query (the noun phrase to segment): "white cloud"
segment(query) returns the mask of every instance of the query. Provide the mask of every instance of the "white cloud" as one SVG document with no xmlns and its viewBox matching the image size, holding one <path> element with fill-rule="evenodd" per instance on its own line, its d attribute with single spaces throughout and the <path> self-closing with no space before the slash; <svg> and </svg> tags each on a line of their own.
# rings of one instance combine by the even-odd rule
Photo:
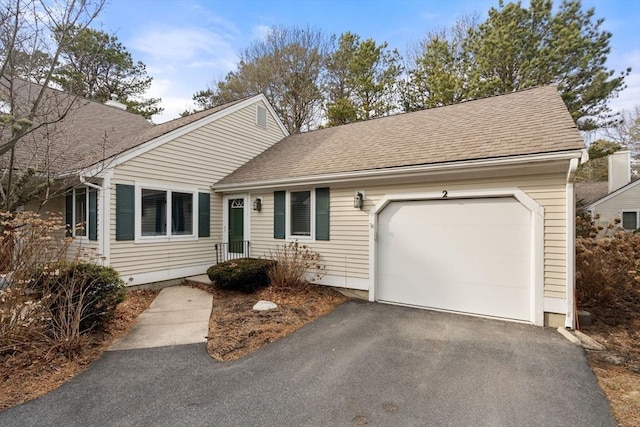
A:
<svg viewBox="0 0 640 427">
<path fill-rule="evenodd" d="M 213 56 L 235 62 L 236 54 L 230 39 L 215 32 L 200 28 L 186 28 L 156 27 L 134 38 L 131 43 L 132 48 L 144 53 L 148 57 L 154 61 L 166 61 L 184 66 L 188 66 L 190 62 L 201 61 L 203 57 Z"/>
<path fill-rule="evenodd" d="M 258 39 L 266 39 L 266 37 L 271 29 L 271 27 L 266 25 L 257 25 L 252 29 L 253 38 Z"/>
</svg>

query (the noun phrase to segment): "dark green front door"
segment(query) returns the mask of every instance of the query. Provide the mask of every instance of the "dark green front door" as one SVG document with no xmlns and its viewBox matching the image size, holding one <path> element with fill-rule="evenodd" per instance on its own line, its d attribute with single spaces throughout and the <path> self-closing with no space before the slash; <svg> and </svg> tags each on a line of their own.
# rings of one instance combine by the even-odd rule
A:
<svg viewBox="0 0 640 427">
<path fill-rule="evenodd" d="M 244 199 L 240 198 L 241 199 L 228 199 L 228 221 L 229 225 L 228 232 L 228 252 L 231 253 L 242 254 L 244 251 Z"/>
</svg>

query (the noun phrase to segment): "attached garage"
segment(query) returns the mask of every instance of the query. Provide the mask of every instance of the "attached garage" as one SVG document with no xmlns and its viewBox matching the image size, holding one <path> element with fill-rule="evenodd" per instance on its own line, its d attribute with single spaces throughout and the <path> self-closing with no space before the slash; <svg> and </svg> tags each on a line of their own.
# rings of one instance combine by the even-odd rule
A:
<svg viewBox="0 0 640 427">
<path fill-rule="evenodd" d="M 420 199 L 415 196 L 394 196 L 382 202 L 375 213 L 377 235 L 375 240 L 376 264 L 376 301 L 537 323 L 535 319 L 537 297 L 536 270 L 536 217 L 540 206 L 519 191 L 519 199 L 507 191 L 490 196 L 470 197 L 460 194 L 445 198 L 429 196 Z"/>
<path fill-rule="evenodd" d="M 297 239 L 319 254 L 323 272 L 318 284 L 348 289 L 348 294 L 370 300 L 524 322 L 540 325 L 574 327 L 575 312 L 574 211 L 573 180 L 578 165 L 587 158 L 579 131 L 556 88 L 548 86 L 451 105 L 290 135 L 212 186 L 222 195 L 247 194 L 247 201 L 261 200 L 261 208 L 248 211 L 246 238 L 251 240 L 252 256 L 268 256 L 273 247 Z M 313 199 L 304 214 L 306 235 L 286 233 L 287 220 L 297 208 L 287 196 L 284 205 L 275 201 L 296 192 L 314 195 L 316 189 L 328 189 L 329 198 L 319 211 Z M 316 235 L 318 218 L 322 218 L 320 240 Z"/>
</svg>

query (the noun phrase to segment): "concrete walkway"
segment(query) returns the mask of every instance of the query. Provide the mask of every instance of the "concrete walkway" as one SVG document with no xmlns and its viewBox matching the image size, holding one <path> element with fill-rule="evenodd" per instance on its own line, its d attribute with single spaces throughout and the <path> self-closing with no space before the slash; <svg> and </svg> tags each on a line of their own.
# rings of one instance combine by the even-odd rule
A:
<svg viewBox="0 0 640 427">
<path fill-rule="evenodd" d="M 177 286 L 163 289 L 147 309 L 139 317 L 136 323 L 128 334 L 114 343 L 109 350 L 126 350 L 158 347 L 206 342 L 208 333 L 208 325 L 212 308 L 212 295 L 202 290 L 185 286 Z"/>
</svg>

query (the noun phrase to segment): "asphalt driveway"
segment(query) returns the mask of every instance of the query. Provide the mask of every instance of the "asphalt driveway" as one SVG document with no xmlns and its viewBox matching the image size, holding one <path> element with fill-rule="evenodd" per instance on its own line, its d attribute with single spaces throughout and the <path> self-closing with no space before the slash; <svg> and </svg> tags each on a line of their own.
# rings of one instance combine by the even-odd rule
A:
<svg viewBox="0 0 640 427">
<path fill-rule="evenodd" d="M 615 426 L 607 401 L 601 392 L 580 348 L 568 342 L 554 330 L 524 325 L 372 303 L 350 301 L 318 321 L 240 361 L 220 364 L 209 357 L 203 344 L 108 352 L 87 371 L 47 396 L 0 413 L 0 426 L 62 425 L 67 426 L 110 425 L 152 426 L 199 425 L 226 426 L 296 426 L 345 425 L 424 426 L 438 425 L 471 426 Z"/>
</svg>

